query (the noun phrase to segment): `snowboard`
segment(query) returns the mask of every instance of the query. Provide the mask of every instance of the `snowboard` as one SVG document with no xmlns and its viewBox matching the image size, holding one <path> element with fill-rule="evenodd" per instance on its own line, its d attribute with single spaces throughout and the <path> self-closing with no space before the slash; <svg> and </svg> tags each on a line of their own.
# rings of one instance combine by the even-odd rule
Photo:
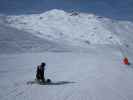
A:
<svg viewBox="0 0 133 100">
<path fill-rule="evenodd" d="M 27 84 L 30 85 L 35 84 L 44 85 L 48 85 L 52 83 L 51 80 L 52 79 L 46 79 L 46 81 L 40 81 L 35 79 L 36 80 L 31 81 L 28 81 Z"/>
</svg>

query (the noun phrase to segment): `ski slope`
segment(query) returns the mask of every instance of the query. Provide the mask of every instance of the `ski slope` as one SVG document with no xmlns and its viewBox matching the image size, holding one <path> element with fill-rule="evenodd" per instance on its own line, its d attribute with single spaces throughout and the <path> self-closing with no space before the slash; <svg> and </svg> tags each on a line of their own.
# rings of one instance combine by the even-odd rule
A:
<svg viewBox="0 0 133 100">
<path fill-rule="evenodd" d="M 132 100 L 133 96 L 133 85 L 132 87 L 133 81 L 133 71 L 132 66 L 127 66 L 122 63 L 122 56 L 120 51 L 116 48 L 112 48 L 106 47 L 102 48 L 98 47 L 97 48 L 88 50 L 88 52 L 64 52 L 60 53 L 54 52 L 36 53 L 32 53 L 12 55 L 1 55 L 0 58 L 0 79 L 1 77 L 0 86 L 0 96 L 1 100 L 36 100 L 93 100 Z M 48 64 L 47 65 L 45 73 L 45 77 L 52 79 L 52 81 L 56 84 L 52 85 L 36 85 L 38 84 L 27 85 L 27 82 L 35 79 L 35 76 L 36 66 L 43 61 L 44 61 Z"/>
<path fill-rule="evenodd" d="M 21 0 L 1 0 L 0 3 L 0 100 L 132 100 L 133 98 L 133 37 L 133 12 L 133 1 L 131 0 L 70 0 Z M 36 66 L 44 61 L 47 65 L 46 66 L 45 77 L 51 79 L 54 84 L 52 85 L 47 85 L 27 84 L 28 81 L 33 81 L 35 78 Z M 123 64 L 123 57 L 128 57 L 130 64 L 129 66 Z"/>
</svg>

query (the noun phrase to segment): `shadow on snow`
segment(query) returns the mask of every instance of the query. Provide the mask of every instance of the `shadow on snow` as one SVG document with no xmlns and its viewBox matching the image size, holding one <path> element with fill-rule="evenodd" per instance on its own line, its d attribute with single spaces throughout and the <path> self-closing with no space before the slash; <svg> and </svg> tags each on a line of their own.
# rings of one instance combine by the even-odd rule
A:
<svg viewBox="0 0 133 100">
<path fill-rule="evenodd" d="M 28 81 L 27 84 L 29 85 L 30 83 L 30 85 L 34 84 L 45 85 L 59 85 L 72 84 L 76 82 L 68 81 L 60 81 L 47 83 L 41 83 L 34 81 Z"/>
</svg>

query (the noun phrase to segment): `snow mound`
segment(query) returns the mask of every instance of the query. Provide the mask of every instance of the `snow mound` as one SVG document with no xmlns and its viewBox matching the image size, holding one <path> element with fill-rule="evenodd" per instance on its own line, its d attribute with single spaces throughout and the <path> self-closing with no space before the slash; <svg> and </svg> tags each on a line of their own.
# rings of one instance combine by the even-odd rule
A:
<svg viewBox="0 0 133 100">
<path fill-rule="evenodd" d="M 43 13 L 41 14 L 21 15 L 15 16 L 8 16 L 6 19 L 6 20 L 8 24 L 9 25 L 20 30 L 23 30 L 31 33 L 36 36 L 46 39 L 59 42 L 67 43 L 73 45 L 87 46 L 90 44 L 116 44 L 120 43 L 120 41 L 116 34 L 114 34 L 109 30 L 106 28 L 104 22 L 107 22 L 112 23 L 112 20 L 91 14 L 82 13 L 74 12 L 69 13 L 62 10 L 59 10 L 55 9 Z"/>
</svg>

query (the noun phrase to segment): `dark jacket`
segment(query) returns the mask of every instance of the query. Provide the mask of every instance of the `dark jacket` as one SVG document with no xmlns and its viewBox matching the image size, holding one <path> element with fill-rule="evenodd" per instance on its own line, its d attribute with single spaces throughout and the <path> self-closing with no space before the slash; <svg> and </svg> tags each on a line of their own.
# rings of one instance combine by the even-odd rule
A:
<svg viewBox="0 0 133 100">
<path fill-rule="evenodd" d="M 40 64 L 38 67 L 37 65 L 36 75 L 36 79 L 39 80 L 44 80 L 42 81 L 46 80 L 44 78 L 44 66 L 43 68 Z"/>
</svg>

